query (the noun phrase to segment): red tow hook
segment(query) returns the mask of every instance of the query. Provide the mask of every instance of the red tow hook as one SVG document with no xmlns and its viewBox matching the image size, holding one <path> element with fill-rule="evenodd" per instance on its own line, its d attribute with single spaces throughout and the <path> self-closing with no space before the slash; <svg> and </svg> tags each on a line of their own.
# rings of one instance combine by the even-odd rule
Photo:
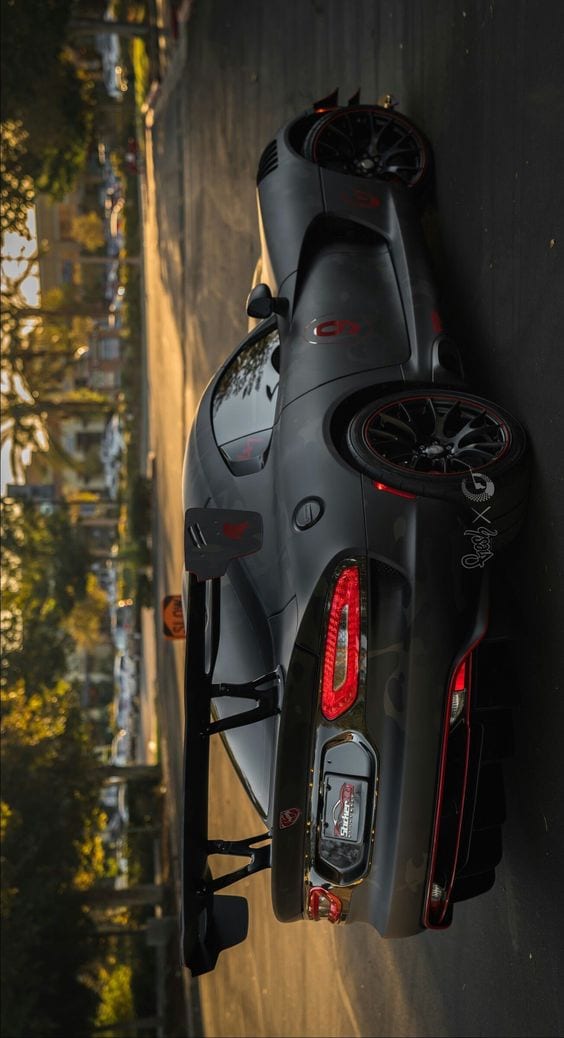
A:
<svg viewBox="0 0 564 1038">
<path fill-rule="evenodd" d="M 332 923 L 336 923 L 340 920 L 342 909 L 342 903 L 339 897 L 327 889 L 321 886 L 315 886 L 310 889 L 308 903 L 308 917 L 316 922 L 321 918 L 326 918 Z"/>
</svg>

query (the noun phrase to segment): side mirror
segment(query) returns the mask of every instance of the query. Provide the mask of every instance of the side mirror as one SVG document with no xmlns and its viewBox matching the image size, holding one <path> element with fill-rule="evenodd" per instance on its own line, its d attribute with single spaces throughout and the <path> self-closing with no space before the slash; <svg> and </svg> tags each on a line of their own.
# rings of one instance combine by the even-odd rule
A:
<svg viewBox="0 0 564 1038">
<path fill-rule="evenodd" d="M 261 320 L 271 316 L 272 313 L 285 314 L 287 310 L 287 300 L 273 297 L 269 286 L 263 283 L 258 283 L 251 291 L 247 299 L 246 308 L 247 316 Z"/>
<path fill-rule="evenodd" d="M 265 283 L 258 283 L 251 291 L 247 299 L 246 308 L 247 316 L 260 319 L 268 318 L 274 311 L 274 302 L 270 288 Z"/>
</svg>

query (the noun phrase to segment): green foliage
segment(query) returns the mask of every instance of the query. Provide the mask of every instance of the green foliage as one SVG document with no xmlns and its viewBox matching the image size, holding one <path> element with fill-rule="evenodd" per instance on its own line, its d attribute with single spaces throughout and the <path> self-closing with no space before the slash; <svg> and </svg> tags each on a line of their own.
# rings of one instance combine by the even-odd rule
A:
<svg viewBox="0 0 564 1038">
<path fill-rule="evenodd" d="M 119 963 L 114 958 L 108 965 L 100 968 L 98 982 L 101 998 L 96 1017 L 96 1026 L 100 1028 L 104 1027 L 110 1029 L 112 1025 L 124 1021 L 131 1020 L 134 1016 L 134 1007 L 132 993 L 132 971 L 131 966 Z"/>
<path fill-rule="evenodd" d="M 0 114 L 3 121 L 15 114 L 20 117 L 38 102 L 38 87 L 43 75 L 49 80 L 57 66 L 64 41 L 65 33 L 71 10 L 71 0 L 42 0 L 41 5 L 32 0 L 3 0 L 3 34 L 0 50 L 3 73 L 4 94 L 0 102 Z"/>
<path fill-rule="evenodd" d="M 140 472 L 134 478 L 130 494 L 129 509 L 129 528 L 130 536 L 135 540 L 144 538 L 151 533 L 151 481 Z"/>
<path fill-rule="evenodd" d="M 52 466 L 59 469 L 66 467 L 81 472 L 84 477 L 95 474 L 100 461 L 90 458 L 82 462 L 71 452 L 66 451 L 53 423 L 48 421 L 49 416 L 58 417 L 81 414 L 106 414 L 112 405 L 107 396 L 84 389 L 72 391 L 61 390 L 68 375 L 84 350 L 93 324 L 90 312 L 96 309 L 90 304 L 76 301 L 69 286 L 53 289 L 44 295 L 42 308 L 29 306 L 22 295 L 22 284 L 38 260 L 36 256 L 29 259 L 16 278 L 3 278 L 1 319 L 2 427 L 2 443 L 11 442 L 11 465 L 16 477 L 23 474 L 21 456 L 26 449 L 41 451 L 49 449 Z"/>
<path fill-rule="evenodd" d="M 30 234 L 27 224 L 27 215 L 35 196 L 33 181 L 26 171 L 27 148 L 26 144 L 28 136 L 21 122 L 9 120 L 1 125 L 2 145 L 0 155 L 0 209 L 1 233 L 15 232 L 29 240 Z"/>
<path fill-rule="evenodd" d="M 18 375 L 31 395 L 44 396 L 47 392 L 59 390 L 62 382 L 72 370 L 73 366 L 85 350 L 92 321 L 83 317 L 67 317 L 59 320 L 56 314 L 43 316 L 33 322 L 29 321 L 24 325 L 19 325 L 4 337 L 2 349 L 2 368 L 10 378 Z"/>
<path fill-rule="evenodd" d="M 86 159 L 86 147 L 92 123 L 91 84 L 81 79 L 65 46 L 65 38 L 71 11 L 71 0 L 4 0 L 1 45 L 3 84 L 0 106 L 0 118 L 5 131 L 3 146 L 3 165 L 10 177 L 2 196 L 2 231 L 21 229 L 29 199 L 29 182 L 54 197 L 62 198 L 71 188 Z"/>
<path fill-rule="evenodd" d="M 49 1035 L 87 1034 L 96 1009 L 97 996 L 82 979 L 94 951 L 92 922 L 81 902 L 80 881 L 98 818 L 96 777 L 91 747 L 74 692 L 62 682 L 56 688 L 28 697 L 21 682 L 3 695 L 2 739 L 1 756 L 3 781 L 2 802 L 2 1033 L 17 1038 L 42 1038 Z M 94 861 L 89 873 L 96 875 L 98 849 L 94 840 Z"/>
<path fill-rule="evenodd" d="M 140 573 L 137 577 L 137 582 L 135 592 L 136 606 L 150 608 L 154 606 L 154 601 L 153 596 L 154 592 L 152 579 L 146 573 Z"/>
<path fill-rule="evenodd" d="M 135 103 L 137 111 L 140 113 L 148 93 L 150 81 L 150 64 L 145 41 L 139 37 L 135 37 L 131 42 L 130 47 L 131 57 L 134 74 Z"/>
<path fill-rule="evenodd" d="M 101 218 L 96 211 L 91 211 L 75 217 L 72 223 L 72 237 L 78 242 L 89 252 L 95 252 L 103 247 L 105 243 L 104 226 Z"/>
<path fill-rule="evenodd" d="M 106 593 L 100 588 L 93 573 L 88 573 L 87 578 L 85 595 L 75 603 L 65 622 L 66 629 L 77 645 L 88 651 L 92 651 L 99 644 L 101 628 L 108 609 L 108 602 Z"/>
<path fill-rule="evenodd" d="M 10 461 L 14 473 L 23 473 L 21 458 L 23 450 L 28 449 L 43 451 L 48 448 L 53 468 L 69 468 L 82 473 L 86 477 L 91 476 L 97 467 L 90 458 L 80 462 L 74 454 L 65 449 L 60 439 L 54 432 L 49 418 L 59 419 L 77 416 L 108 416 L 114 406 L 110 397 L 87 389 L 47 393 L 43 397 L 38 390 L 34 398 L 23 398 L 18 389 L 8 385 L 0 394 L 3 416 L 2 443 L 11 442 Z"/>
<path fill-rule="evenodd" d="M 64 619 L 86 594 L 89 559 L 83 532 L 71 524 L 67 510 L 60 506 L 50 515 L 43 515 L 32 503 L 3 500 L 1 513 L 3 549 L 1 634 L 2 638 L 1 685 L 4 690 L 20 682 L 29 695 L 52 686 L 65 672 L 67 653 L 73 643 L 62 625 Z"/>
</svg>

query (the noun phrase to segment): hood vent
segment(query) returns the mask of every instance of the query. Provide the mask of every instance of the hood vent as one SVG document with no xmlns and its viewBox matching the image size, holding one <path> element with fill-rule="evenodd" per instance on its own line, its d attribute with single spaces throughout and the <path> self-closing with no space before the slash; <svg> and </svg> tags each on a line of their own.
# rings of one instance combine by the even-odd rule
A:
<svg viewBox="0 0 564 1038">
<path fill-rule="evenodd" d="M 257 185 L 270 173 L 274 171 L 278 165 L 277 143 L 276 138 L 267 145 L 260 158 L 257 174 Z"/>
</svg>

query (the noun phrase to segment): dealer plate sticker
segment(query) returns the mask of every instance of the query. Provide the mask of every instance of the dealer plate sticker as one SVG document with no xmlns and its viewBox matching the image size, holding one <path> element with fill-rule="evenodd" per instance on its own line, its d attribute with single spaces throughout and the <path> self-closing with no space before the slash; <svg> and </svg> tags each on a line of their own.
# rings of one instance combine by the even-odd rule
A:
<svg viewBox="0 0 564 1038">
<path fill-rule="evenodd" d="M 323 828 L 323 837 L 343 840 L 349 842 L 359 842 L 362 838 L 362 832 L 361 823 L 364 819 L 366 796 L 366 782 L 359 779 L 353 779 L 347 776 L 328 774 L 325 778 Z"/>
</svg>

